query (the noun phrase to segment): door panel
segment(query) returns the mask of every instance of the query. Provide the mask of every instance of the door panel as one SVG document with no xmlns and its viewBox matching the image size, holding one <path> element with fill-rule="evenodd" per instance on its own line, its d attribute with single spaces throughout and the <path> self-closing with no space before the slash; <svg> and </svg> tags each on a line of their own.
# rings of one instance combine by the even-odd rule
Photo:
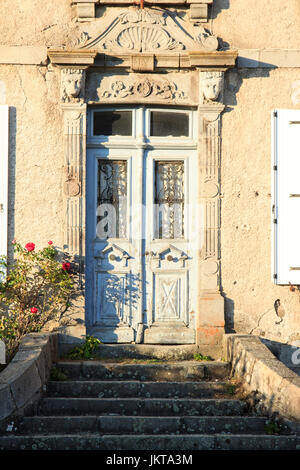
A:
<svg viewBox="0 0 300 470">
<path fill-rule="evenodd" d="M 144 328 L 144 343 L 180 344 L 195 343 L 195 321 L 197 282 L 195 231 L 197 191 L 197 156 L 196 147 L 192 140 L 191 112 L 171 111 L 172 119 L 164 128 L 159 130 L 161 115 L 167 116 L 166 112 L 153 111 L 138 107 L 130 114 L 112 110 L 111 116 L 106 109 L 104 115 L 97 111 L 90 116 L 90 128 L 93 134 L 89 138 L 90 147 L 87 153 L 87 254 L 86 287 L 87 331 L 107 343 L 136 341 L 142 324 Z M 166 139 L 164 133 L 175 136 L 175 140 Z M 101 121 L 106 112 L 106 121 L 101 130 Z M 182 132 L 178 124 L 179 120 L 183 122 Z M 194 290 L 189 283 L 189 279 L 193 279 Z M 100 132 L 106 132 L 108 137 L 103 136 Z M 119 136 L 112 134 L 115 129 Z"/>
<path fill-rule="evenodd" d="M 197 160 L 195 151 L 159 149 L 161 150 L 147 150 L 146 155 L 146 172 L 152 176 L 147 178 L 148 185 L 147 192 L 147 215 L 146 260 L 147 320 L 149 328 L 145 332 L 145 343 L 164 343 L 168 344 L 195 343 L 194 313 L 196 308 L 195 299 L 191 297 L 191 292 L 189 288 L 189 278 L 191 277 L 196 280 L 197 273 L 195 269 L 195 254 L 190 248 L 193 242 L 189 238 L 190 232 L 195 219 L 194 207 L 189 198 L 189 176 L 191 167 L 194 171 Z"/>
</svg>

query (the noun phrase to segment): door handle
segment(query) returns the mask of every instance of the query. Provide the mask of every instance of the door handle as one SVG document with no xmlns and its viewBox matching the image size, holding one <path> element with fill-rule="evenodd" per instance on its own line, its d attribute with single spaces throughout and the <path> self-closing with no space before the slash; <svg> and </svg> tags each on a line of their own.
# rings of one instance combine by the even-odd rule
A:
<svg viewBox="0 0 300 470">
<path fill-rule="evenodd" d="M 290 194 L 289 197 L 292 198 L 296 197 L 300 197 L 300 194 Z"/>
</svg>

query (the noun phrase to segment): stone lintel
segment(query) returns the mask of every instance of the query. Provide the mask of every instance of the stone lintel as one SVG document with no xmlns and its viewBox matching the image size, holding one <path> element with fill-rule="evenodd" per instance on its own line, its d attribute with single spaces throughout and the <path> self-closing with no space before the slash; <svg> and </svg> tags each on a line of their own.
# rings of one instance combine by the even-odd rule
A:
<svg viewBox="0 0 300 470">
<path fill-rule="evenodd" d="M 102 67 L 125 68 L 136 71 L 151 71 L 162 68 L 186 69 L 197 68 L 220 71 L 225 71 L 229 68 L 234 66 L 237 55 L 237 53 L 232 51 L 216 52 L 199 52 L 164 54 L 140 53 L 141 54 L 123 53 L 114 54 L 110 53 L 106 54 L 95 50 L 87 50 L 79 49 L 77 50 L 49 50 L 48 55 L 51 61 L 54 65 L 63 66 L 69 65 L 81 67 L 84 65 L 88 66 Z"/>
<path fill-rule="evenodd" d="M 132 0 L 72 0 L 70 4 L 75 5 L 81 3 L 85 3 L 105 5 L 118 5 L 122 4 L 131 5 L 136 5 L 136 1 Z M 145 4 L 156 4 L 154 5 L 163 4 L 169 4 L 167 5 L 176 4 L 180 4 L 181 5 L 197 3 L 198 4 L 212 4 L 214 0 L 152 0 L 148 2 L 149 1 L 145 0 Z"/>
<path fill-rule="evenodd" d="M 53 65 L 64 66 L 68 65 L 70 66 L 82 68 L 85 66 L 87 67 L 94 64 L 94 61 L 98 51 L 90 50 L 48 50 L 48 55 Z"/>
<path fill-rule="evenodd" d="M 222 67 L 226 70 L 227 68 L 234 67 L 237 59 L 238 52 L 234 50 L 235 51 L 219 51 L 209 52 L 193 51 L 189 52 L 190 66 L 193 67 L 214 67 L 218 68 Z"/>
</svg>

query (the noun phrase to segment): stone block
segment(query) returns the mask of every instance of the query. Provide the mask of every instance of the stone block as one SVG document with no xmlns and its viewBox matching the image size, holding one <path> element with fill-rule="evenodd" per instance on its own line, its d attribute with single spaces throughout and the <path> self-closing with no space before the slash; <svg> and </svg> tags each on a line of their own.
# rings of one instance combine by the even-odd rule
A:
<svg viewBox="0 0 300 470">
<path fill-rule="evenodd" d="M 31 364 L 24 360 L 24 364 L 16 363 L 19 367 L 17 373 L 13 379 L 10 383 L 11 389 L 12 394 L 18 408 L 22 407 L 35 396 L 35 395 L 41 388 L 42 384 L 41 380 L 36 363 L 32 362 Z"/>
<path fill-rule="evenodd" d="M 196 331 L 196 342 L 200 349 L 201 351 L 201 346 L 207 346 L 205 345 L 212 346 L 221 345 L 222 343 L 222 338 L 224 333 L 224 329 L 220 327 L 210 326 L 211 327 L 208 326 L 204 327 L 198 327 Z"/>
<path fill-rule="evenodd" d="M 77 16 L 79 20 L 79 21 L 90 20 L 95 18 L 95 7 L 94 3 L 88 3 L 84 2 L 86 3 L 78 3 L 77 6 Z"/>
<path fill-rule="evenodd" d="M 15 404 L 11 393 L 10 386 L 7 384 L 0 384 L 0 420 L 1 420 L 9 416 L 15 409 Z"/>
<path fill-rule="evenodd" d="M 200 298 L 199 305 L 198 326 L 205 326 L 224 327 L 225 322 L 224 315 L 224 298 L 220 295 L 207 295 Z"/>
<path fill-rule="evenodd" d="M 194 22 L 206 22 L 208 17 L 208 8 L 207 4 L 202 4 L 196 3 L 198 4 L 191 4 L 190 9 L 190 19 Z"/>
</svg>

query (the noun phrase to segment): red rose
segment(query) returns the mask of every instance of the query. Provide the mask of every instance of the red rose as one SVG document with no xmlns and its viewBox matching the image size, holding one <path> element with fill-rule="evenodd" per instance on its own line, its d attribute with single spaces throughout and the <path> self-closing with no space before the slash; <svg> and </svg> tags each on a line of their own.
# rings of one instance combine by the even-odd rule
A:
<svg viewBox="0 0 300 470">
<path fill-rule="evenodd" d="M 52 245 L 54 243 L 52 241 L 48 241 L 48 245 Z"/>
<path fill-rule="evenodd" d="M 69 271 L 71 266 L 72 265 L 68 262 L 64 262 L 63 264 L 62 262 L 62 269 L 65 271 Z"/>
<path fill-rule="evenodd" d="M 39 310 L 35 307 L 32 307 L 31 309 L 31 313 L 36 314 L 38 311 Z"/>
<path fill-rule="evenodd" d="M 25 245 L 25 249 L 29 252 L 34 251 L 35 247 L 35 244 L 31 242 L 30 242 Z"/>
</svg>

